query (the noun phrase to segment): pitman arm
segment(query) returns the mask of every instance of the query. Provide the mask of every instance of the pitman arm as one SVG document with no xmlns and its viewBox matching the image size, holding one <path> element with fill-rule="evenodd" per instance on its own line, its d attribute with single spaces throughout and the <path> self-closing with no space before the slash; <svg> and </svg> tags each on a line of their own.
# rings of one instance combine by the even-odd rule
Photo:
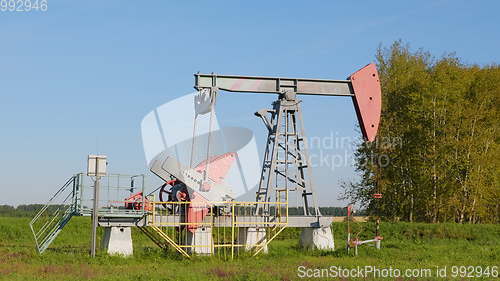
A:
<svg viewBox="0 0 500 281">
<path fill-rule="evenodd" d="M 286 92 L 292 92 L 299 95 L 342 96 L 352 96 L 358 120 L 365 140 L 369 141 L 373 141 L 376 136 L 380 120 L 381 106 L 381 89 L 377 70 L 375 64 L 369 64 L 352 74 L 345 80 L 334 80 L 291 78 L 247 76 L 224 75 L 210 74 L 195 74 L 195 89 L 199 90 L 210 88 L 232 92 L 266 93 L 269 94 L 282 94 Z"/>
</svg>

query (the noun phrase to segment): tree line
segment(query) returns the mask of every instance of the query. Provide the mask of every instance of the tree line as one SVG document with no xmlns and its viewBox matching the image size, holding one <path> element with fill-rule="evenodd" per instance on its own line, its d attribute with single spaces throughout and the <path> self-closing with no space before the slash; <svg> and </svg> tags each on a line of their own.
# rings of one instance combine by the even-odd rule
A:
<svg viewBox="0 0 500 281">
<path fill-rule="evenodd" d="M 322 216 L 347 216 L 347 208 L 343 207 L 319 207 L 319 210 Z M 303 207 L 289 207 L 288 210 L 288 214 L 293 216 L 294 215 L 303 215 L 304 213 Z M 367 215 L 367 214 L 366 210 L 362 209 L 360 210 L 356 210 L 354 215 L 357 216 L 363 216 Z M 314 209 L 310 207 L 310 213 L 314 213 Z"/>
<path fill-rule="evenodd" d="M 8 205 L 0 205 L 0 216 L 26 217 L 33 217 L 43 206 L 44 208 L 44 204 L 23 204 L 25 205 L 20 205 L 16 207 Z M 49 205 L 47 209 L 50 213 L 62 206 L 60 205 Z"/>
<path fill-rule="evenodd" d="M 437 58 L 423 50 L 412 51 L 407 44 L 397 41 L 387 48 L 379 47 L 376 58 L 382 89 L 382 115 L 377 140 L 372 143 L 360 142 L 355 153 L 356 167 L 361 176 L 359 181 L 343 183 L 344 190 L 343 199 L 349 199 L 366 207 L 369 213 L 397 220 L 436 222 L 454 221 L 460 223 L 498 223 L 500 202 L 498 133 L 500 97 L 500 68 L 498 64 L 482 66 L 465 64 L 457 56 L 450 54 Z M 373 198 L 376 193 L 382 193 L 382 199 Z"/>
</svg>

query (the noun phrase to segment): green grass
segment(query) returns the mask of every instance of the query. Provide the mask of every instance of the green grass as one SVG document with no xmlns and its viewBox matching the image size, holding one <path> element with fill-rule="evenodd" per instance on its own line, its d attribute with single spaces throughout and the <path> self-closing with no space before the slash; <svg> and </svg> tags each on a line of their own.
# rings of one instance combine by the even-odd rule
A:
<svg viewBox="0 0 500 281">
<path fill-rule="evenodd" d="M 344 249 L 345 231 L 345 223 L 335 223 L 333 228 L 337 250 L 333 252 L 303 251 L 298 247 L 299 229 L 287 229 L 270 246 L 269 254 L 256 257 L 243 257 L 230 261 L 222 261 L 213 257 L 195 257 L 191 260 L 187 260 L 172 252 L 163 252 L 137 230 L 133 228 L 134 250 L 134 258 L 113 257 L 100 252 L 95 259 L 89 258 L 88 254 L 90 222 L 88 218 L 74 217 L 51 246 L 42 256 L 35 252 L 31 233 L 28 226 L 29 218 L 0 217 L 0 280 L 154 280 L 298 280 L 298 267 L 303 266 L 309 269 L 328 269 L 331 265 L 350 269 L 359 266 L 377 266 L 377 268 L 396 268 L 401 269 L 432 268 L 432 278 L 417 278 L 413 280 L 444 280 L 435 276 L 435 268 L 448 266 L 448 280 L 451 273 L 450 267 L 455 265 L 492 266 L 499 266 L 500 256 L 500 225 L 482 225 L 383 223 L 381 229 L 384 239 L 381 250 L 377 250 L 372 247 L 361 247 L 357 257 L 348 255 Z M 360 236 L 372 237 L 373 225 L 369 223 L 353 225 L 354 230 L 364 229 Z M 345 280 L 379 280 L 372 278 L 344 279 Z M 473 280 L 494 280 L 499 278 L 485 277 Z M 326 277 L 312 280 L 331 280 Z M 406 277 L 398 280 L 412 280 Z"/>
</svg>

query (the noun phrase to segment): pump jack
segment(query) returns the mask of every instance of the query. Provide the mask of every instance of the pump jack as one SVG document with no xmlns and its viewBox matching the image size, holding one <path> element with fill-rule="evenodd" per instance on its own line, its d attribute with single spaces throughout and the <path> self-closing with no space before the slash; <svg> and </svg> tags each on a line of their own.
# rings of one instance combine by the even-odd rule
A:
<svg viewBox="0 0 500 281">
<path fill-rule="evenodd" d="M 365 140 L 370 142 L 375 139 L 379 125 L 381 109 L 381 89 L 377 70 L 375 64 L 369 64 L 351 75 L 345 80 L 333 80 L 290 78 L 222 75 L 212 74 L 195 74 L 195 89 L 202 91 L 209 91 L 211 97 L 215 97 L 219 91 L 251 93 L 277 94 L 278 98 L 273 104 L 273 108 L 258 111 L 254 114 L 261 118 L 268 130 L 268 134 L 260 181 L 256 195 L 256 202 L 268 202 L 273 190 L 282 189 L 300 192 L 304 216 L 321 216 L 318 206 L 317 199 L 311 179 L 311 167 L 307 149 L 307 141 L 304 131 L 299 95 L 334 96 L 341 96 L 352 97 L 360 127 Z M 264 211 L 256 207 L 256 212 L 266 214 L 268 205 L 264 205 Z"/>
<path fill-rule="evenodd" d="M 259 110 L 254 114 L 262 119 L 268 131 L 266 146 L 258 188 L 256 194 L 255 207 L 251 216 L 239 219 L 260 223 L 256 230 L 247 230 L 260 240 L 261 234 L 259 227 L 272 225 L 277 220 L 270 203 L 280 201 L 279 195 L 285 192 L 288 203 L 288 192 L 294 192 L 302 201 L 302 213 L 292 217 L 286 213 L 286 227 L 302 227 L 301 242 L 302 246 L 323 249 L 334 249 L 333 235 L 330 228 L 333 218 L 321 215 L 314 186 L 311 181 L 311 165 L 307 149 L 307 144 L 302 117 L 300 95 L 331 96 L 343 96 L 352 98 L 361 130 L 365 140 L 370 142 L 375 139 L 379 125 L 381 109 L 381 88 L 376 66 L 369 64 L 351 75 L 345 80 L 334 80 L 226 75 L 208 74 L 195 74 L 195 88 L 199 93 L 194 103 L 204 112 L 213 112 L 218 93 L 222 91 L 229 92 L 274 94 L 279 95 L 271 109 Z M 184 166 L 165 151 L 157 156 L 150 165 L 151 171 L 167 182 L 174 180 L 183 186 L 184 194 L 188 193 L 195 197 L 199 196 L 206 202 L 229 201 L 233 199 L 230 187 L 219 181 L 215 181 L 206 175 L 211 173 Z M 187 223 L 193 224 L 191 231 L 196 231 L 196 225 L 204 220 L 205 212 L 198 216 L 187 216 Z M 211 169 L 217 169 L 218 163 L 214 162 Z M 208 103 L 195 103 L 201 100 Z M 171 192 L 177 190 L 173 185 Z M 262 245 L 256 253 L 262 250 Z"/>
</svg>

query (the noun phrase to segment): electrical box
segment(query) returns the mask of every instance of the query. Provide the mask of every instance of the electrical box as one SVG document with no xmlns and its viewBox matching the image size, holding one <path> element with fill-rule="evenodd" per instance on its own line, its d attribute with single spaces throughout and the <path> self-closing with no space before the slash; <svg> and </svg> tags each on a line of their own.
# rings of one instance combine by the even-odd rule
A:
<svg viewBox="0 0 500 281">
<path fill-rule="evenodd" d="M 107 165 L 107 156 L 103 155 L 88 155 L 87 170 L 87 175 L 90 176 L 104 176 L 106 175 Z"/>
</svg>

